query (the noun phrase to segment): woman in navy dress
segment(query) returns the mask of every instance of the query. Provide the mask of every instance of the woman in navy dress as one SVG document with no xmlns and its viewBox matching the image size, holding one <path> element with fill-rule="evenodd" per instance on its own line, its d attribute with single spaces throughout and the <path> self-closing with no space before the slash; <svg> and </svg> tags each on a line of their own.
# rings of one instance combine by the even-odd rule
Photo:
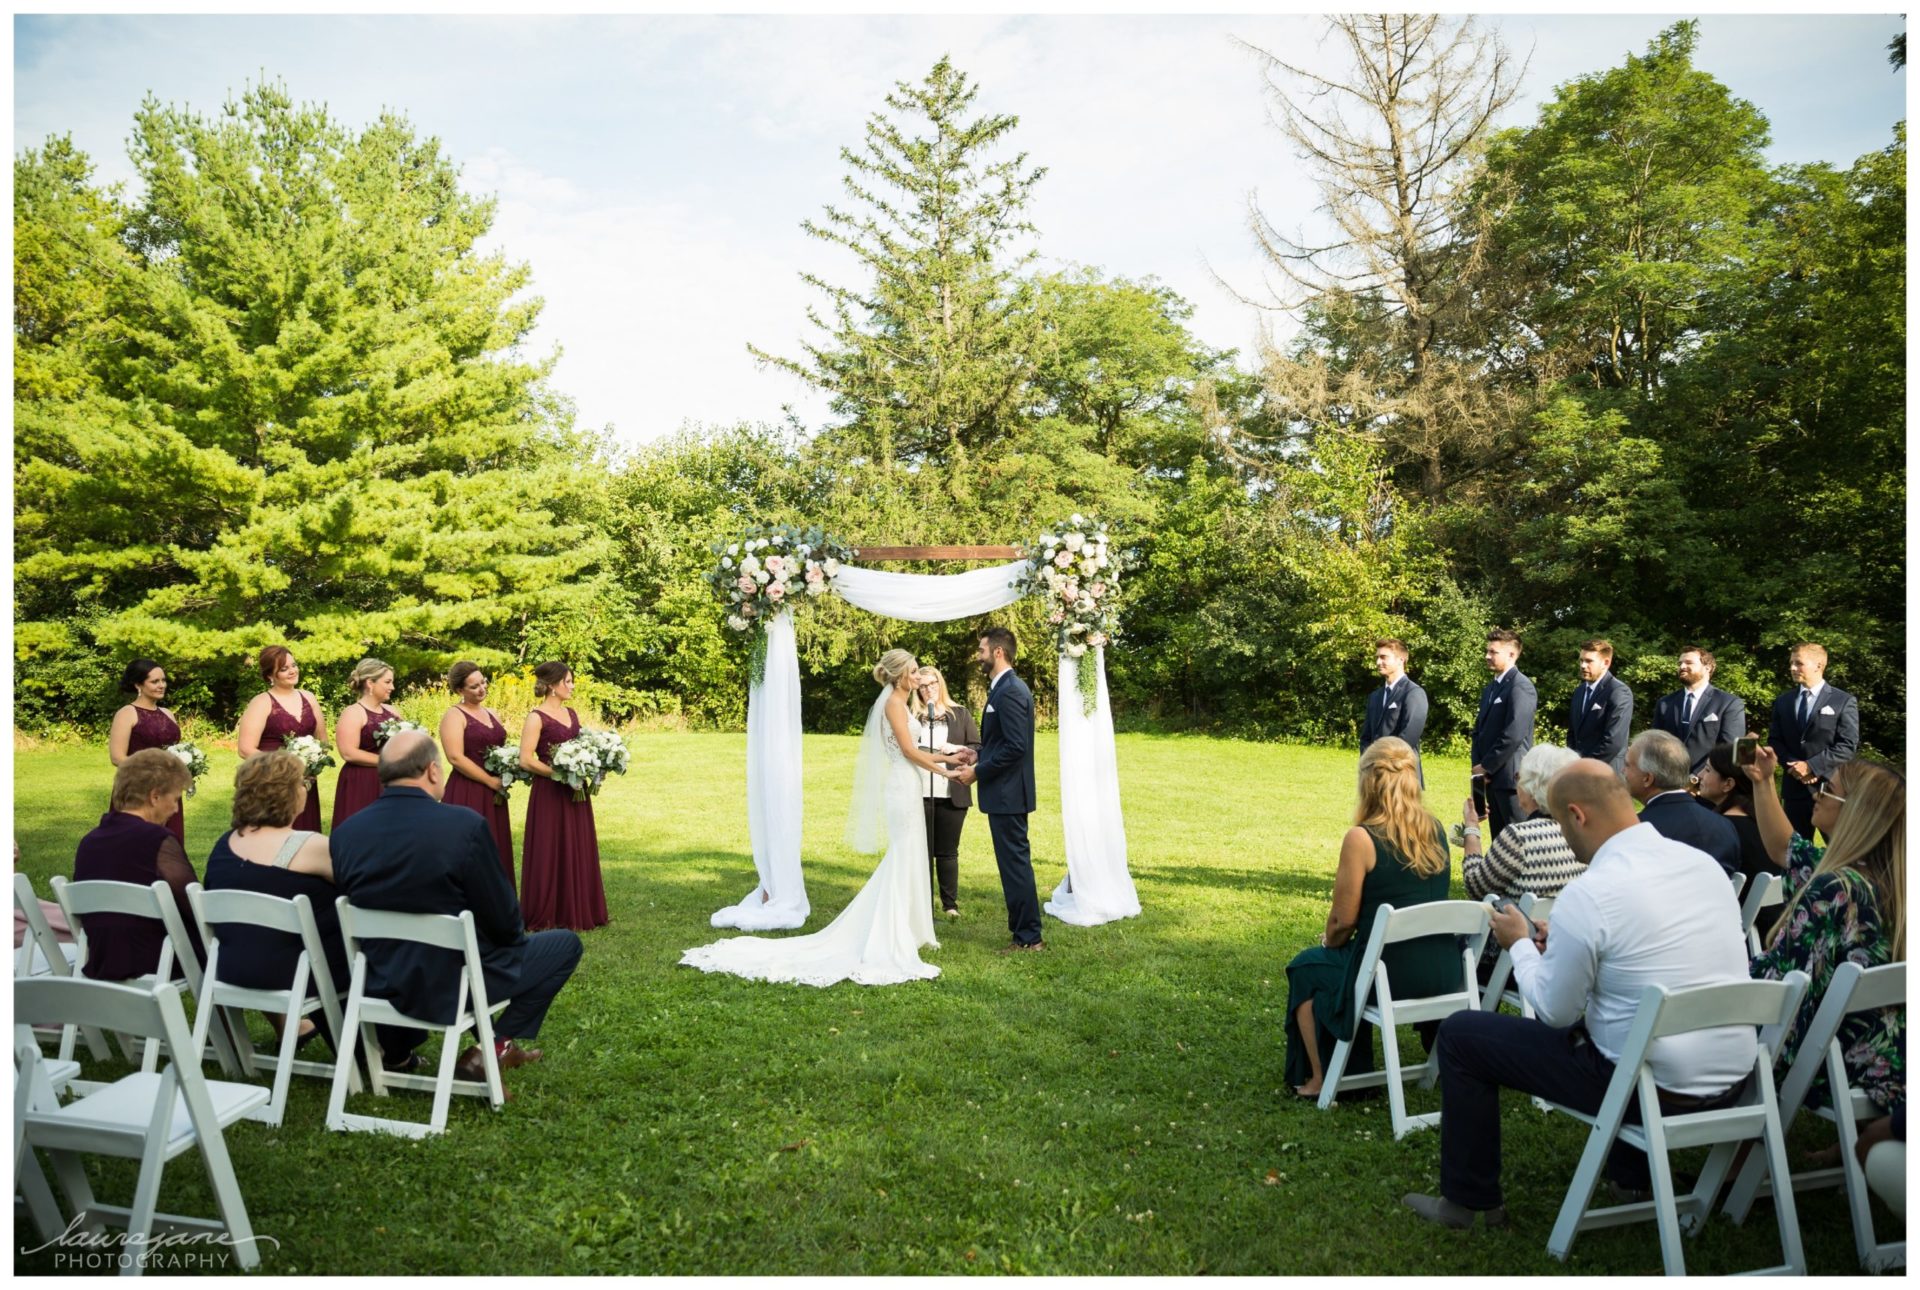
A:
<svg viewBox="0 0 1920 1290">
<path fill-rule="evenodd" d="M 484 705 L 490 680 L 476 663 L 462 660 L 449 671 L 447 685 L 460 700 L 443 715 L 439 725 L 440 742 L 451 766 L 442 801 L 472 809 L 488 822 L 509 887 L 513 886 L 515 875 L 511 824 L 507 804 L 497 796 L 501 780 L 486 770 L 485 760 L 490 750 L 506 744 L 507 732 L 499 714 Z"/>
<path fill-rule="evenodd" d="M 344 708 L 334 731 L 343 765 L 336 783 L 332 825 L 336 830 L 350 816 L 379 798 L 382 789 L 377 775 L 378 747 L 375 736 L 381 726 L 401 716 L 387 704 L 395 685 L 393 668 L 379 659 L 366 658 L 356 665 L 348 680 L 356 701 Z"/>
<path fill-rule="evenodd" d="M 133 753 L 150 749 L 166 749 L 181 741 L 181 731 L 177 720 L 170 711 L 160 706 L 168 688 L 168 679 L 161 665 L 151 659 L 139 658 L 129 663 L 123 674 L 119 689 L 134 696 L 132 701 L 117 711 L 110 726 L 109 753 L 112 765 L 118 767 Z M 184 845 L 184 809 L 177 809 L 164 826 Z"/>
<path fill-rule="evenodd" d="M 325 712 L 312 692 L 299 688 L 300 670 L 289 648 L 276 644 L 260 651 L 259 670 L 271 688 L 251 700 L 243 713 L 235 736 L 242 759 L 263 751 L 279 751 L 289 739 L 305 734 L 317 738 L 324 749 L 332 746 Z M 308 798 L 292 827 L 315 832 L 322 831 L 317 780 L 310 780 Z"/>
<path fill-rule="evenodd" d="M 530 930 L 563 927 L 578 931 L 598 927 L 609 921 L 601 877 L 592 798 L 574 801 L 572 788 L 554 779 L 549 759 L 554 748 L 579 734 L 579 717 L 566 703 L 573 691 L 573 675 L 565 663 L 549 662 L 535 669 L 536 692 L 543 700 L 527 717 L 520 737 L 520 762 L 533 774 L 525 824 L 521 902 L 525 925 Z"/>
</svg>

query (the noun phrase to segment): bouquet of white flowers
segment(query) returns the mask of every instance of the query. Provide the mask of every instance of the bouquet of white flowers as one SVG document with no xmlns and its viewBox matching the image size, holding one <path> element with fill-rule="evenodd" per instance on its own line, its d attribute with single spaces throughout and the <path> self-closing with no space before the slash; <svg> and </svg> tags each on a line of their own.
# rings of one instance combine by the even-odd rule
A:
<svg viewBox="0 0 1920 1290">
<path fill-rule="evenodd" d="M 489 749 L 482 765 L 486 772 L 499 778 L 500 786 L 496 791 L 496 800 L 503 805 L 508 802 L 511 788 L 514 783 L 529 781 L 533 777 L 523 766 L 519 758 L 518 747 L 511 745 L 503 744 Z"/>
<path fill-rule="evenodd" d="M 308 780 L 317 780 L 321 772 L 335 764 L 332 756 L 316 737 L 311 735 L 299 735 L 286 740 L 282 750 L 300 758 L 305 765 Z"/>
<path fill-rule="evenodd" d="M 622 739 L 611 731 L 584 730 L 579 734 L 554 748 L 550 762 L 556 780 L 572 788 L 574 801 L 581 801 L 598 792 L 607 774 L 624 774 L 628 766 L 628 751 Z"/>
<path fill-rule="evenodd" d="M 752 681 L 763 680 L 765 657 L 764 624 L 777 613 L 809 598 L 825 594 L 843 564 L 851 560 L 853 551 L 818 528 L 752 528 L 737 541 L 712 545 L 717 564 L 707 573 L 708 582 L 726 611 L 726 623 L 731 631 L 755 634 L 749 663 Z"/>
<path fill-rule="evenodd" d="M 374 730 L 373 738 L 377 747 L 384 748 L 388 741 L 397 734 L 409 731 L 426 733 L 426 727 L 416 723 L 402 719 L 393 719 L 384 722 Z"/>
<path fill-rule="evenodd" d="M 1111 545 L 1105 525 L 1078 514 L 1024 547 L 1021 552 L 1031 566 L 1018 585 L 1022 591 L 1042 597 L 1048 623 L 1054 630 L 1058 654 L 1080 661 L 1090 652 L 1110 644 L 1117 632 L 1117 601 L 1123 565 L 1119 551 Z M 1078 666 L 1077 679 L 1085 713 L 1091 714 L 1097 702 L 1098 675 L 1095 667 Z"/>
<path fill-rule="evenodd" d="M 209 760 L 206 754 L 193 743 L 183 741 L 167 747 L 165 751 L 182 761 L 189 770 L 192 778 L 186 793 L 189 797 L 193 796 L 197 786 L 197 780 L 209 770 Z"/>
</svg>

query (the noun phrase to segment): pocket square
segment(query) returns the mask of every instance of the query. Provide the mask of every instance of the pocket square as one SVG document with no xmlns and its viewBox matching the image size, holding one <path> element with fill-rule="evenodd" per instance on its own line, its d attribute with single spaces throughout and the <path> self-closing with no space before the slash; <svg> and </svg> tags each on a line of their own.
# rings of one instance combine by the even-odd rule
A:
<svg viewBox="0 0 1920 1290">
<path fill-rule="evenodd" d="M 1830 706 L 1823 706 L 1820 710 L 1820 715 L 1834 715 L 1835 713 L 1834 709 Z"/>
<path fill-rule="evenodd" d="M 1396 709 L 1400 706 L 1397 702 L 1388 704 L 1387 710 L 1391 711 Z"/>
<path fill-rule="evenodd" d="M 1703 718 L 1703 722 L 1718 722 L 1720 718 L 1719 714 L 1713 713 L 1714 714 L 1709 714 Z"/>
<path fill-rule="evenodd" d="M 1603 710 L 1603 704 L 1599 702 L 1595 702 L 1591 706 L 1590 710 L 1595 711 Z"/>
<path fill-rule="evenodd" d="M 1497 697 L 1493 700 L 1493 704 L 1497 706 L 1503 703 L 1504 701 L 1503 697 Z"/>
<path fill-rule="evenodd" d="M 984 710 L 983 715 L 995 713 L 995 708 L 989 703 Z"/>
</svg>

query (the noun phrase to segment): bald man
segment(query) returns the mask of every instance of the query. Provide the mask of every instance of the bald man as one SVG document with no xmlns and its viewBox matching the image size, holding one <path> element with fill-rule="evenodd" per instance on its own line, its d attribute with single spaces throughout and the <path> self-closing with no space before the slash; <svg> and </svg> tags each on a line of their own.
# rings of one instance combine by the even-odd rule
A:
<svg viewBox="0 0 1920 1290">
<path fill-rule="evenodd" d="M 1532 927 L 1515 909 L 1495 912 L 1492 934 L 1512 955 L 1515 983 L 1536 1013 L 1536 1019 L 1486 1012 L 1458 1012 L 1441 1023 L 1436 1044 L 1442 1095 L 1440 1196 L 1409 1194 L 1403 1202 L 1427 1220 L 1452 1228 L 1469 1227 L 1477 1211 L 1491 1228 L 1506 1222 L 1500 1178 L 1499 1092 L 1508 1087 L 1589 1113 L 1599 1111 L 1646 984 L 1676 989 L 1745 981 L 1750 974 L 1738 904 L 1720 867 L 1706 853 L 1668 838 L 1638 819 L 1626 788 L 1607 763 L 1585 758 L 1565 768 L 1549 783 L 1547 807 L 1585 871 L 1561 891 L 1549 927 Z M 1651 1049 L 1649 1063 L 1665 1109 L 1678 1112 L 1731 1104 L 1754 1059 L 1751 1027 L 1727 1027 L 1661 1039 Z M 1645 1199 L 1651 1184 L 1645 1154 L 1616 1145 L 1607 1164 L 1615 1195 L 1623 1201 Z M 1627 1117 L 1638 1121 L 1637 1103 Z"/>
</svg>

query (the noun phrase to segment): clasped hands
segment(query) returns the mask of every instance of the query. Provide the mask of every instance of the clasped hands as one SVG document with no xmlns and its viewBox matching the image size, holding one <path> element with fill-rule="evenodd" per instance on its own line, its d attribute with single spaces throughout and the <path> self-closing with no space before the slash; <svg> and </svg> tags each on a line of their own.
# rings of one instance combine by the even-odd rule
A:
<svg viewBox="0 0 1920 1290">
<path fill-rule="evenodd" d="M 976 782 L 976 772 L 974 766 L 977 760 L 977 754 L 973 749 L 965 747 L 953 747 L 940 750 L 946 765 L 957 768 L 941 772 L 953 782 L 963 785 L 970 785 Z"/>
</svg>

